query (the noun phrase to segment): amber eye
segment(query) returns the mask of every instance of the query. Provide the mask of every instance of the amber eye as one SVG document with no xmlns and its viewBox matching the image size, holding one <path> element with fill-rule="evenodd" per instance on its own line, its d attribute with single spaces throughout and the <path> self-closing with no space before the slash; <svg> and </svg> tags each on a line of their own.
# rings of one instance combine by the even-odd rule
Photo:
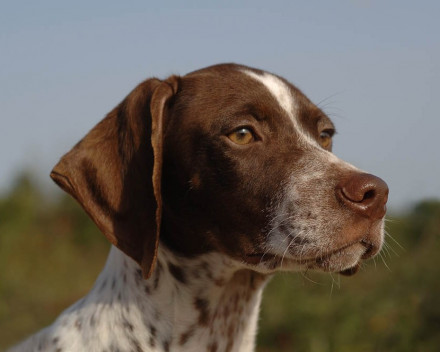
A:
<svg viewBox="0 0 440 352">
<path fill-rule="evenodd" d="M 319 137 L 321 146 L 324 148 L 326 148 L 330 147 L 332 140 L 333 132 L 329 130 L 326 130 L 321 132 Z"/>
<path fill-rule="evenodd" d="M 241 145 L 245 145 L 250 143 L 254 140 L 254 136 L 250 129 L 243 127 L 242 127 L 229 134 L 228 137 L 231 141 L 237 144 Z"/>
</svg>

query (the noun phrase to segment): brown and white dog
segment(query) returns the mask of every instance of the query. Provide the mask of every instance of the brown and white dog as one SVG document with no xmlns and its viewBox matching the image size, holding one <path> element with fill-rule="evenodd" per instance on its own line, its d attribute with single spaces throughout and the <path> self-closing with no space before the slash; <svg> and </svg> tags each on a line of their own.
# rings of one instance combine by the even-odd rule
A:
<svg viewBox="0 0 440 352">
<path fill-rule="evenodd" d="M 383 227 L 388 188 L 381 179 L 361 171 L 332 154 L 332 139 L 335 129 L 330 119 L 295 87 L 281 77 L 260 70 L 233 64 L 223 64 L 196 71 L 182 77 L 172 76 L 165 80 L 149 79 L 138 86 L 56 165 L 51 175 L 54 181 L 77 200 L 113 245 L 106 266 L 88 295 L 61 314 L 53 324 L 16 347 L 13 351 L 253 351 L 260 300 L 265 283 L 275 271 L 313 269 L 350 274 L 357 272 L 360 261 L 378 254 L 383 242 Z"/>
</svg>

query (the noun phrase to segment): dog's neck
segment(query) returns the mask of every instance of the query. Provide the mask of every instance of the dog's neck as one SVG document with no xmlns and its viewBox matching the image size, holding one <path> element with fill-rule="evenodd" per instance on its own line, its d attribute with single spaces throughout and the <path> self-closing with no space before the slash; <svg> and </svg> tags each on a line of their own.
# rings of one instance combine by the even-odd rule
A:
<svg viewBox="0 0 440 352">
<path fill-rule="evenodd" d="M 93 311 L 99 310 L 106 315 L 107 324 L 111 324 L 111 320 L 123 322 L 126 336 L 117 336 L 120 344 L 125 339 L 124 345 L 131 346 L 134 351 L 137 346 L 143 347 L 147 345 L 146 351 L 253 351 L 262 291 L 268 277 L 246 269 L 240 269 L 240 264 L 219 254 L 208 254 L 195 259 L 178 258 L 162 246 L 159 251 L 156 267 L 151 277 L 147 280 L 143 279 L 138 265 L 119 250 L 113 247 L 105 267 L 88 296 L 84 298 L 83 306 L 78 308 L 90 313 L 89 319 L 93 319 Z"/>
</svg>

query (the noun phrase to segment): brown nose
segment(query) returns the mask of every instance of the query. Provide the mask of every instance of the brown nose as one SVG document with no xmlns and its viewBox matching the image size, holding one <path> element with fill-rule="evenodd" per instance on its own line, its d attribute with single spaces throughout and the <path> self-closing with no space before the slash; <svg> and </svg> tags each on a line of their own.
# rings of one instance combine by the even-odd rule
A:
<svg viewBox="0 0 440 352">
<path fill-rule="evenodd" d="M 373 219 L 380 219 L 386 214 L 386 205 L 389 190 L 387 184 L 380 178 L 370 174 L 362 173 L 356 173 L 345 179 L 337 188 L 337 196 L 347 207 L 361 215 Z"/>
</svg>

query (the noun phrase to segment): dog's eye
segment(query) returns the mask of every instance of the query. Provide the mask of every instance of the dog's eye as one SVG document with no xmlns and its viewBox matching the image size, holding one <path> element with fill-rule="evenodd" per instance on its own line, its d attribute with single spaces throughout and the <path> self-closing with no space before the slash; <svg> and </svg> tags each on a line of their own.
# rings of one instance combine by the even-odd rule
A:
<svg viewBox="0 0 440 352">
<path fill-rule="evenodd" d="M 243 127 L 242 127 L 229 134 L 228 137 L 231 141 L 237 144 L 241 145 L 245 145 L 250 143 L 254 140 L 254 136 L 251 130 L 247 128 Z"/>
<path fill-rule="evenodd" d="M 324 148 L 328 148 L 331 144 L 332 140 L 332 137 L 334 133 L 332 130 L 325 130 L 321 132 L 319 137 L 321 146 Z"/>
</svg>

